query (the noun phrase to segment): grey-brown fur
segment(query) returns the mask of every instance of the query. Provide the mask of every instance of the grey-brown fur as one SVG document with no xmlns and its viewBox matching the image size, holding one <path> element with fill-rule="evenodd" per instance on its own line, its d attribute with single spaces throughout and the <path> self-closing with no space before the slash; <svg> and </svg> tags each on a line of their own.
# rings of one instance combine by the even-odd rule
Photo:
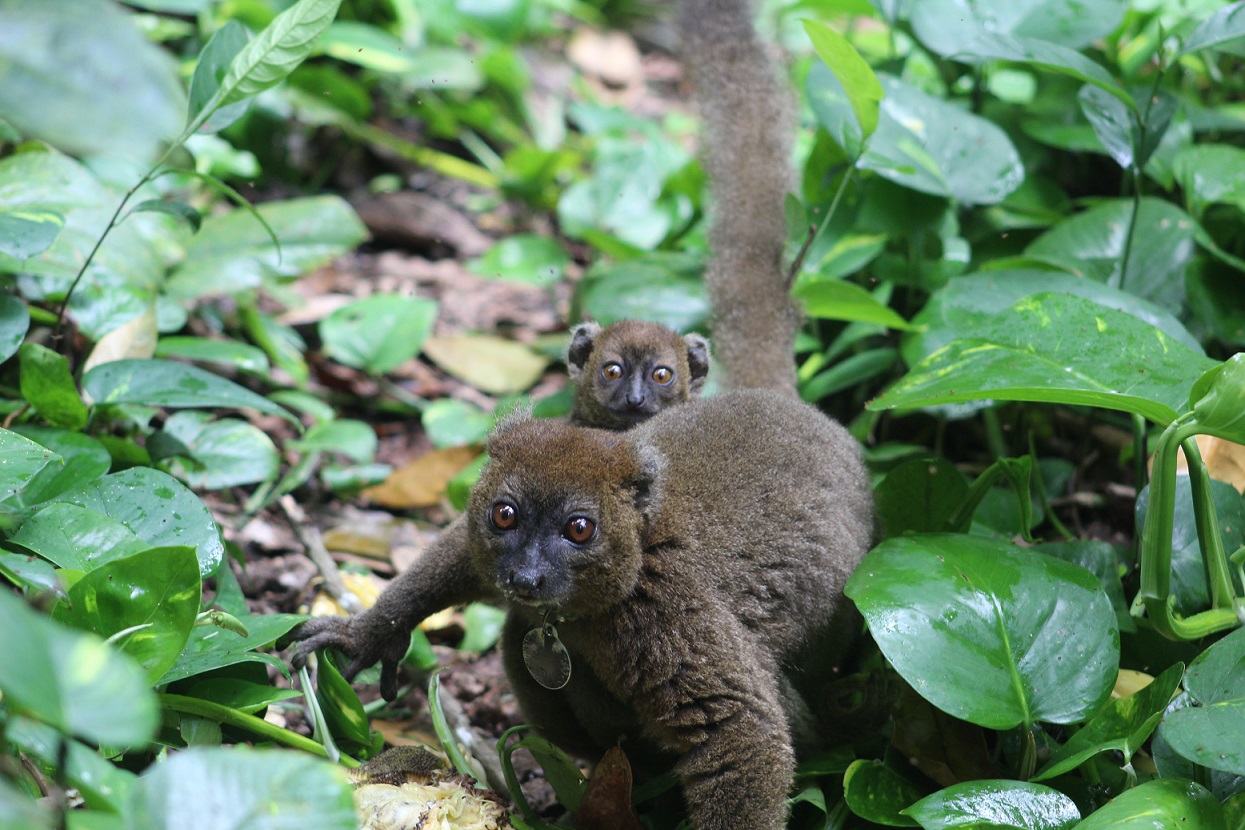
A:
<svg viewBox="0 0 1245 830">
<path fill-rule="evenodd" d="M 617 430 L 629 429 L 664 409 L 687 401 L 699 395 L 709 369 L 710 349 L 708 341 L 698 334 L 681 335 L 666 326 L 645 321 L 624 320 L 603 328 L 593 321 L 574 326 L 567 354 L 567 366 L 575 392 L 570 422 L 578 425 Z M 669 381 L 662 382 L 653 377 L 659 368 L 670 372 Z M 616 366 L 619 373 L 617 377 L 608 377 L 604 370 L 605 366 Z"/>
</svg>

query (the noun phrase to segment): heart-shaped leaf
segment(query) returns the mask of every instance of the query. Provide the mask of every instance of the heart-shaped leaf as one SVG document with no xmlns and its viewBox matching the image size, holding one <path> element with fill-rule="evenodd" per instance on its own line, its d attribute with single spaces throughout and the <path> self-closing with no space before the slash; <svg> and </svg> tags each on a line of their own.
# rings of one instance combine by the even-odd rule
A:
<svg viewBox="0 0 1245 830">
<path fill-rule="evenodd" d="M 916 826 L 917 822 L 904 814 L 905 810 L 924 795 L 921 789 L 880 761 L 862 759 L 852 762 L 843 776 L 844 799 L 854 814 L 868 821 L 889 826 Z"/>
<path fill-rule="evenodd" d="M 1081 815 L 1072 799 L 1058 791 L 1043 785 L 1011 780 L 981 780 L 955 784 L 922 799 L 902 812 L 918 820 L 923 830 L 951 830 L 955 828 L 989 828 L 996 830 L 1068 830 L 1080 821 Z"/>
<path fill-rule="evenodd" d="M 157 683 L 161 686 L 219 668 L 245 662 L 262 662 L 287 672 L 284 662 L 273 656 L 258 653 L 256 649 L 268 646 L 306 618 L 300 615 L 282 614 L 245 617 L 241 619 L 248 633 L 244 636 L 233 631 L 212 627 L 196 627 L 192 632 L 188 643 L 174 664 Z"/>
<path fill-rule="evenodd" d="M 82 387 L 97 404 L 136 404 L 174 408 L 248 408 L 296 421 L 292 415 L 281 406 L 233 382 L 194 366 L 164 360 L 119 360 L 97 366 L 85 374 Z"/>
<path fill-rule="evenodd" d="M 1178 827 L 1182 830 L 1222 830 L 1225 826 L 1221 805 L 1214 795 L 1197 783 L 1180 779 L 1160 779 L 1146 782 L 1123 792 L 1075 826 L 1074 830 L 1152 830 L 1157 827 Z"/>
<path fill-rule="evenodd" d="M 12 431 L 0 428 L 0 469 L 4 469 L 4 475 L 0 482 L 0 502 L 7 501 L 23 491 L 36 474 L 49 464 L 56 464 L 59 468 L 61 459 L 51 450 Z"/>
<path fill-rule="evenodd" d="M 420 298 L 381 294 L 376 294 L 354 302 L 334 312 L 320 323 L 320 334 L 329 355 L 344 364 L 376 374 L 385 374 L 418 354 L 432 330 L 439 308 L 435 301 Z"/>
<path fill-rule="evenodd" d="M 185 465 L 174 459 L 168 469 L 195 489 L 220 489 L 276 479 L 280 469 L 280 461 L 276 447 L 266 433 L 249 423 L 231 418 L 216 420 L 206 413 L 189 411 L 175 413 L 166 420 L 163 434 L 172 437 L 186 447 L 195 465 Z"/>
<path fill-rule="evenodd" d="M 1203 766 L 1245 776 L 1245 748 L 1239 739 L 1245 728 L 1245 674 L 1240 669 L 1245 663 L 1245 629 L 1238 629 L 1213 645 L 1191 663 L 1185 678 L 1186 690 L 1197 705 L 1184 707 L 1168 714 L 1161 728 L 1162 736 L 1175 751 L 1185 758 Z"/>
<path fill-rule="evenodd" d="M 1087 6 L 1072 0 L 1018 0 L 1006 3 L 982 2 L 978 0 L 924 0 L 908 8 L 913 29 L 922 42 L 937 54 L 947 57 L 961 56 L 966 45 L 989 32 L 1034 39 L 1060 44 L 1070 50 L 1079 49 L 1112 32 L 1122 19 L 1129 6 L 1124 0 L 1103 0 Z"/>
<path fill-rule="evenodd" d="M 87 408 L 79 395 L 66 358 L 46 347 L 35 343 L 25 343 L 19 348 L 20 370 L 20 382 L 22 395 L 41 416 L 54 426 L 77 430 L 85 426 L 87 417 Z"/>
</svg>

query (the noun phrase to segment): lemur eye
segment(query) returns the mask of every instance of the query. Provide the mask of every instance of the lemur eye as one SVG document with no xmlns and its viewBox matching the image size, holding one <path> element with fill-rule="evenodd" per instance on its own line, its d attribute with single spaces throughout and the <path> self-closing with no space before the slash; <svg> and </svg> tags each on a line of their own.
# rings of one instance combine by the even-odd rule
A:
<svg viewBox="0 0 1245 830">
<path fill-rule="evenodd" d="M 508 530 L 513 528 L 517 522 L 517 510 L 514 505 L 508 502 L 502 501 L 493 505 L 490 516 L 491 522 L 494 527 L 501 530 Z"/>
<path fill-rule="evenodd" d="M 573 517 L 567 521 L 562 530 L 563 537 L 575 544 L 585 544 L 594 537 L 596 530 L 596 525 L 592 520 L 585 517 Z"/>
<path fill-rule="evenodd" d="M 651 377 L 657 384 L 665 385 L 671 382 L 673 378 L 673 371 L 667 367 L 659 366 L 653 370 Z"/>
<path fill-rule="evenodd" d="M 611 362 L 604 365 L 601 370 L 603 377 L 609 380 L 618 380 L 623 374 L 623 370 L 621 365 L 615 362 Z"/>
</svg>

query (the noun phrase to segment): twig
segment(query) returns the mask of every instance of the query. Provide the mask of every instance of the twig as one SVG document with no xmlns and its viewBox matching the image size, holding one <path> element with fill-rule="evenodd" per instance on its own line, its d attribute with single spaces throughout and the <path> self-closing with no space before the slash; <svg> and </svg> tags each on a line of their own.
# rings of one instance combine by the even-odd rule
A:
<svg viewBox="0 0 1245 830">
<path fill-rule="evenodd" d="M 276 502 L 297 538 L 304 546 L 308 555 L 318 567 L 324 579 L 327 592 L 335 600 L 348 612 L 353 613 L 361 611 L 361 604 L 357 596 L 346 588 L 336 564 L 325 547 L 318 529 L 308 521 L 306 516 L 291 495 L 282 495 Z"/>
</svg>

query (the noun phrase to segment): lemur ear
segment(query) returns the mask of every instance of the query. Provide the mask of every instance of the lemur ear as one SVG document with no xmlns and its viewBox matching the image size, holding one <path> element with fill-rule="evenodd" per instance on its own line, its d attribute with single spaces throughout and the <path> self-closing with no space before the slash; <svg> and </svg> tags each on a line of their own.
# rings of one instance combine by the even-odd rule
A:
<svg viewBox="0 0 1245 830">
<path fill-rule="evenodd" d="M 689 382 L 690 391 L 694 394 L 698 393 L 703 386 L 709 372 L 711 349 L 710 340 L 698 334 L 692 333 L 683 336 L 683 341 L 686 349 L 690 375 Z"/>
<path fill-rule="evenodd" d="M 634 489 L 636 509 L 645 517 L 646 521 L 651 521 L 656 515 L 660 508 L 663 492 L 663 476 L 665 465 L 665 459 L 655 447 L 642 444 L 634 447 L 638 467 L 636 475 L 629 484 Z"/>
<path fill-rule="evenodd" d="M 602 330 L 599 324 L 592 321 L 577 324 L 572 330 L 571 340 L 567 352 L 566 361 L 571 381 L 578 381 L 586 363 L 593 350 L 596 337 Z"/>
</svg>

